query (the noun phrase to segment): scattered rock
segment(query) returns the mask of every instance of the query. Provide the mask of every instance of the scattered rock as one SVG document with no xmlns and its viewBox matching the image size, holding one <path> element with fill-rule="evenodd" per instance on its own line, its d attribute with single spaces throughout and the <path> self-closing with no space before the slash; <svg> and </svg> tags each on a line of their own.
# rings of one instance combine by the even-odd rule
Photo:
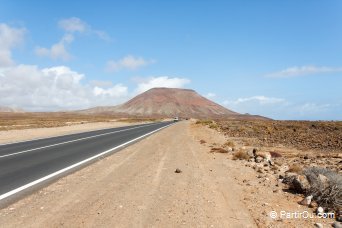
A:
<svg viewBox="0 0 342 228">
<path fill-rule="evenodd" d="M 314 227 L 319 228 L 323 228 L 323 225 L 320 223 L 316 223 L 315 222 Z"/>
<path fill-rule="evenodd" d="M 269 161 L 271 160 L 271 154 L 268 152 L 262 152 L 256 151 L 255 156 L 258 157 L 258 156 L 261 157 L 266 160 Z"/>
<path fill-rule="evenodd" d="M 202 139 L 203 140 L 200 140 L 201 145 L 202 144 L 205 144 L 206 142 L 206 141 Z"/>
<path fill-rule="evenodd" d="M 335 228 L 342 228 L 342 224 L 339 222 L 335 221 L 332 226 Z"/>
<path fill-rule="evenodd" d="M 247 154 L 250 158 L 254 158 L 255 157 L 254 150 L 256 149 L 249 149 L 251 150 L 247 150 L 246 154 L 247 152 Z"/>
<path fill-rule="evenodd" d="M 299 193 L 304 193 L 310 188 L 310 184 L 306 177 L 307 176 L 290 173 L 286 173 L 286 175 L 284 179 L 283 178 L 283 183 L 287 184 L 292 189 Z"/>
<path fill-rule="evenodd" d="M 228 147 L 227 150 L 229 152 L 231 152 L 235 150 L 231 147 Z"/>
<path fill-rule="evenodd" d="M 257 163 L 261 163 L 263 160 L 263 158 L 259 156 L 258 155 L 255 159 L 256 164 Z"/>
<path fill-rule="evenodd" d="M 264 171 L 260 168 L 258 168 L 257 171 L 259 173 L 264 173 Z"/>
<path fill-rule="evenodd" d="M 175 171 L 175 173 L 181 173 L 182 172 L 178 167 Z"/>
<path fill-rule="evenodd" d="M 314 196 L 310 195 L 306 197 L 300 202 L 301 205 L 305 205 L 306 206 L 310 205 L 313 197 Z"/>
<path fill-rule="evenodd" d="M 212 148 L 210 152 L 213 153 L 228 153 L 228 151 L 220 147 L 215 147 L 213 148 Z"/>
</svg>

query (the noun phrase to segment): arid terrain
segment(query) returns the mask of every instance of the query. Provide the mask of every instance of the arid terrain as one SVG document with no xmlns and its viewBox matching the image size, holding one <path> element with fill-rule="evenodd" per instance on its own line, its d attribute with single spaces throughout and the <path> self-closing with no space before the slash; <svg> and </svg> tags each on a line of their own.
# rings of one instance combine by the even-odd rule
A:
<svg viewBox="0 0 342 228">
<path fill-rule="evenodd" d="M 336 220 L 318 218 L 302 219 L 270 218 L 270 211 L 304 212 L 315 214 L 318 205 L 309 206 L 298 204 L 305 197 L 300 193 L 294 193 L 278 176 L 285 175 L 295 161 L 302 166 L 316 164 L 321 160 L 316 158 L 315 154 L 284 146 L 257 147 L 260 152 L 274 152 L 282 157 L 271 158 L 273 163 L 249 161 L 239 152 L 255 149 L 252 144 L 245 145 L 245 137 L 231 137 L 220 129 L 220 123 L 190 120 L 178 123 L 135 144 L 57 181 L 7 207 L 0 210 L 0 223 L 8 227 L 95 227 L 211 227 L 313 227 L 315 223 L 330 227 Z M 331 166 L 336 168 L 341 167 L 341 158 L 338 152 L 335 160 L 325 157 L 324 162 L 331 161 Z"/>
<path fill-rule="evenodd" d="M 10 227 L 58 227 L 62 226 L 71 227 L 92 227 L 96 226 L 105 227 L 189 227 L 255 227 L 256 223 L 243 203 L 243 197 L 240 186 L 231 175 L 227 175 L 231 168 L 222 157 L 208 153 L 208 149 L 200 144 L 193 133 L 194 130 L 189 122 L 181 122 L 121 151 L 103 159 L 73 174 L 60 179 L 56 182 L 0 211 L 0 223 Z M 175 173 L 176 169 L 180 169 L 180 173 Z"/>
<path fill-rule="evenodd" d="M 266 121 L 252 120 L 248 121 L 244 120 L 219 120 L 215 122 L 218 128 L 228 136 L 244 139 L 245 144 L 252 144 L 255 146 L 284 146 L 299 149 L 305 151 L 314 150 L 318 152 L 323 151 L 328 152 L 342 152 L 342 121 Z"/>
<path fill-rule="evenodd" d="M 93 123 L 103 123 L 122 122 L 131 123 L 149 121 L 155 121 L 159 119 L 150 118 L 120 117 L 113 115 L 93 114 L 89 115 L 85 114 L 81 114 L 73 112 L 51 112 L 33 113 L 27 112 L 23 113 L 5 112 L 0 112 L 0 131 L 4 131 L 16 129 L 48 128 L 55 127 L 69 126 L 82 124 Z"/>
<path fill-rule="evenodd" d="M 8 227 L 166 227 L 328 227 L 335 223 L 337 228 L 342 217 L 342 122 L 334 121 L 275 121 L 264 117 L 238 114 L 222 107 L 191 90 L 158 88 L 150 90 L 119 106 L 109 107 L 101 107 L 75 112 L 35 113 L 0 112 L 0 144 L 108 128 L 165 120 L 178 116 L 186 119 L 112 155 L 105 157 L 86 167 L 60 179 L 0 210 L 0 223 Z M 313 218 L 279 216 L 283 213 L 307 213 Z M 219 117 L 215 120 L 187 119 L 191 116 L 212 118 Z M 323 213 L 329 217 L 324 219 L 317 216 Z M 274 211 L 278 216 L 272 218 Z"/>
<path fill-rule="evenodd" d="M 226 138 L 225 143 L 216 143 L 202 139 L 201 143 L 210 147 L 212 153 L 222 153 L 241 164 L 254 170 L 261 185 L 268 186 L 268 193 L 272 192 L 297 203 L 301 210 L 310 210 L 314 213 L 321 211 L 325 213 L 334 213 L 335 219 L 341 222 L 342 216 L 342 138 L 341 122 L 299 121 L 245 121 L 219 120 L 215 121 L 209 120 L 196 121 L 197 125 L 205 126 Z M 279 207 L 281 200 L 278 195 L 276 202 L 267 205 L 276 211 L 275 206 Z M 259 194 L 252 194 L 253 202 L 258 200 Z M 264 225 L 269 223 L 266 218 L 259 217 Z M 251 186 L 251 180 L 242 180 L 247 186 Z M 296 227 L 296 219 L 291 226 Z M 270 200 L 274 194 L 268 194 Z M 270 227 L 278 225 L 271 223 Z"/>
</svg>

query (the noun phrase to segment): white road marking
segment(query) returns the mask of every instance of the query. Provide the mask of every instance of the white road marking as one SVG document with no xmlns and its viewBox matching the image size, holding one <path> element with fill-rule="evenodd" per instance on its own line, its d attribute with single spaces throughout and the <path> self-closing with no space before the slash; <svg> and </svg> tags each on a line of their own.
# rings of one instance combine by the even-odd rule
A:
<svg viewBox="0 0 342 228">
<path fill-rule="evenodd" d="M 109 127 L 111 128 L 94 129 L 96 130 L 87 131 L 83 131 L 69 134 L 68 133 L 54 136 L 48 137 L 43 137 L 30 139 L 21 141 L 17 141 L 6 143 L 0 144 L 0 146 L 8 145 L 13 144 L 28 142 L 41 140 L 42 139 L 47 139 L 56 138 L 64 136 L 68 136 L 80 134 L 85 133 L 89 133 L 99 131 L 112 129 L 113 127 Z M 137 124 L 135 125 L 129 125 L 117 127 L 115 127 L 113 128 L 129 127 L 133 127 L 137 125 L 139 124 Z M 144 126 L 152 125 L 155 124 L 159 124 L 157 123 L 151 123 L 149 124 L 144 124 Z"/>
<path fill-rule="evenodd" d="M 9 154 L 3 155 L 0 156 L 0 158 L 2 158 L 12 156 L 29 152 L 41 149 L 52 147 L 65 144 L 74 142 L 83 140 L 97 137 L 106 135 L 113 134 L 119 132 L 126 131 L 130 130 L 147 126 L 150 126 L 158 123 L 154 123 L 152 124 L 146 125 L 130 128 L 116 131 L 104 133 L 98 135 L 90 136 L 78 139 L 67 141 L 59 143 L 49 145 L 41 147 L 31 149 L 22 151 Z"/>
<path fill-rule="evenodd" d="M 6 198 L 24 190 L 35 185 L 54 177 L 72 169 L 91 161 L 97 158 L 107 154 L 111 152 L 127 145 L 138 140 L 154 133 L 174 124 L 175 123 L 171 123 L 171 124 L 165 126 L 157 129 L 144 135 L 138 137 L 134 139 L 124 143 L 120 145 L 100 153 L 96 155 L 86 159 L 67 167 L 48 175 L 15 189 L 1 195 L 0 196 L 0 201 Z"/>
</svg>

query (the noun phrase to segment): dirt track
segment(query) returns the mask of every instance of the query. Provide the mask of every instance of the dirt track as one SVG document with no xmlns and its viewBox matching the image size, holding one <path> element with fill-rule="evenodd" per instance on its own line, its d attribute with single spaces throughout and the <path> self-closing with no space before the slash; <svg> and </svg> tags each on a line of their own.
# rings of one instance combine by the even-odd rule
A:
<svg viewBox="0 0 342 228">
<path fill-rule="evenodd" d="M 63 178 L 34 194 L 0 211 L 0 224 L 9 227 L 135 227 L 250 227 L 256 226 L 247 209 L 241 200 L 243 196 L 240 187 L 233 178 L 229 176 L 229 166 L 225 165 L 225 159 L 216 159 L 192 136 L 189 122 L 181 122 L 146 139 L 73 174 Z M 174 173 L 176 168 L 182 169 L 181 173 Z"/>
</svg>

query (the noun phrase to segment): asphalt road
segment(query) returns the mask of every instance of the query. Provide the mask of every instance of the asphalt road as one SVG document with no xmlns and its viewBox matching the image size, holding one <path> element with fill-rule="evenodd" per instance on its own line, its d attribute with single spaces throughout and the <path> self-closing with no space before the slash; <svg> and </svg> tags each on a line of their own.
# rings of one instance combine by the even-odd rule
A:
<svg viewBox="0 0 342 228">
<path fill-rule="evenodd" d="M 0 201 L 37 185 L 72 170 L 76 169 L 97 159 L 121 148 L 168 126 L 174 122 L 161 122 L 149 124 L 138 125 L 100 130 L 35 140 L 9 144 L 0 145 Z"/>
</svg>

